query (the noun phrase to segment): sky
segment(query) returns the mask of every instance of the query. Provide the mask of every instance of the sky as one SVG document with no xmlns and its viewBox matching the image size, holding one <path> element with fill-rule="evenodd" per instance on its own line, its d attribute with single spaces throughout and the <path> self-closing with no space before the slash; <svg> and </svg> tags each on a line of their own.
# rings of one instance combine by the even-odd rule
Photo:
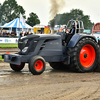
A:
<svg viewBox="0 0 100 100">
<path fill-rule="evenodd" d="M 65 4 L 64 5 L 58 13 L 61 13 L 59 14 L 63 13 L 70 12 L 70 10 L 75 9 L 79 9 L 83 11 L 84 15 L 88 15 L 90 16 L 90 20 L 95 23 L 100 22 L 100 0 L 65 0 Z M 39 18 L 41 23 L 39 24 L 43 25 L 47 25 L 50 19 L 50 6 L 51 8 L 50 0 L 16 0 L 18 4 L 19 5 L 23 6 L 24 10 L 26 11 L 25 15 L 27 16 L 25 17 L 29 17 L 29 13 L 33 12 L 37 14 Z M 2 3 L 6 0 L 0 0 L 0 3 Z"/>
</svg>

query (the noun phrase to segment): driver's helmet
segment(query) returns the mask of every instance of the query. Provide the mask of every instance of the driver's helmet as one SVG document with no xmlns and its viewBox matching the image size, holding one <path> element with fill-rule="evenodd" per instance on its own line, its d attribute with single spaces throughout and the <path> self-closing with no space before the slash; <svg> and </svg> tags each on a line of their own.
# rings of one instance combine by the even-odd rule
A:
<svg viewBox="0 0 100 100">
<path fill-rule="evenodd" d="M 72 25 L 74 26 L 75 24 L 73 21 Z"/>
<path fill-rule="evenodd" d="M 75 27 L 75 23 L 73 21 L 72 26 L 73 27 Z"/>
</svg>

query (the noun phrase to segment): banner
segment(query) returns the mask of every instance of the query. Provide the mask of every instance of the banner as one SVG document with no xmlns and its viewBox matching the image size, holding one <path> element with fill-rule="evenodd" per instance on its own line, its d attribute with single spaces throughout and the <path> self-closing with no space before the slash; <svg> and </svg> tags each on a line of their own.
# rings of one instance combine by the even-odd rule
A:
<svg viewBox="0 0 100 100">
<path fill-rule="evenodd" d="M 26 26 L 25 21 L 21 13 L 20 14 L 20 24 L 21 22 L 23 26 Z"/>
<path fill-rule="evenodd" d="M 20 38 L 0 38 L 0 43 L 18 43 L 18 39 Z"/>
</svg>

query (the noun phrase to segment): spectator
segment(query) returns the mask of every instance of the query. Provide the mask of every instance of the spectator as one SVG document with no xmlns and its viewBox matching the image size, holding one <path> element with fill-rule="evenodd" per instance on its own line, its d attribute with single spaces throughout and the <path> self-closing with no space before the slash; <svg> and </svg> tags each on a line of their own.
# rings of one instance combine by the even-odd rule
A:
<svg viewBox="0 0 100 100">
<path fill-rule="evenodd" d="M 34 32 L 34 36 L 36 33 L 37 32 Z"/>
<path fill-rule="evenodd" d="M 43 31 L 41 34 L 45 34 Z"/>
<path fill-rule="evenodd" d="M 24 35 L 23 31 L 21 32 L 22 36 Z"/>
<path fill-rule="evenodd" d="M 12 31 L 11 34 L 12 37 L 15 37 L 16 36 L 16 32 Z"/>
<path fill-rule="evenodd" d="M 14 31 L 12 31 L 11 34 L 12 37 L 16 36 L 15 35 Z"/>
<path fill-rule="evenodd" d="M 3 32 L 3 37 L 6 37 L 8 35 L 6 33 L 8 32 L 4 31 Z"/>
<path fill-rule="evenodd" d="M 1 38 L 3 36 L 2 31 L 1 29 L 0 36 Z"/>
<path fill-rule="evenodd" d="M 23 33 L 21 32 L 20 32 L 20 36 L 21 38 Z"/>
<path fill-rule="evenodd" d="M 8 38 L 10 36 L 10 32 L 6 33 Z"/>
<path fill-rule="evenodd" d="M 38 31 L 38 34 L 41 34 L 41 31 Z"/>
<path fill-rule="evenodd" d="M 29 31 L 28 30 L 27 35 L 30 35 Z"/>
<path fill-rule="evenodd" d="M 26 33 L 25 31 L 24 36 L 27 36 L 27 32 Z"/>
<path fill-rule="evenodd" d="M 14 33 L 16 38 L 17 33 L 15 32 Z"/>
<path fill-rule="evenodd" d="M 33 35 L 32 31 L 30 34 L 31 35 Z"/>
</svg>

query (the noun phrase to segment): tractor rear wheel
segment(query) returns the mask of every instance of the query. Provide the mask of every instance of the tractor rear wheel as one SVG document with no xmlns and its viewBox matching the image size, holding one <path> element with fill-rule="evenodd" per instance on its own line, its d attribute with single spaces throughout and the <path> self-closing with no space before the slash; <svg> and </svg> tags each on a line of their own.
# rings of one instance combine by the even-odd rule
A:
<svg viewBox="0 0 100 100">
<path fill-rule="evenodd" d="M 90 38 L 84 38 L 80 40 L 74 48 L 69 48 L 69 51 L 68 52 L 71 58 L 71 64 L 70 65 L 71 67 L 76 69 L 77 71 L 82 72 L 89 72 L 93 71 L 96 67 L 98 63 L 99 55 L 98 47 L 96 41 L 94 39 Z"/>
<path fill-rule="evenodd" d="M 20 71 L 24 68 L 25 64 L 25 63 L 22 62 L 20 65 L 10 64 L 10 67 L 15 71 Z"/>
<path fill-rule="evenodd" d="M 39 56 L 35 56 L 31 58 L 29 62 L 29 67 L 28 65 L 30 72 L 34 75 L 39 75 L 44 72 L 45 68 L 45 61 L 43 57 Z"/>
</svg>

